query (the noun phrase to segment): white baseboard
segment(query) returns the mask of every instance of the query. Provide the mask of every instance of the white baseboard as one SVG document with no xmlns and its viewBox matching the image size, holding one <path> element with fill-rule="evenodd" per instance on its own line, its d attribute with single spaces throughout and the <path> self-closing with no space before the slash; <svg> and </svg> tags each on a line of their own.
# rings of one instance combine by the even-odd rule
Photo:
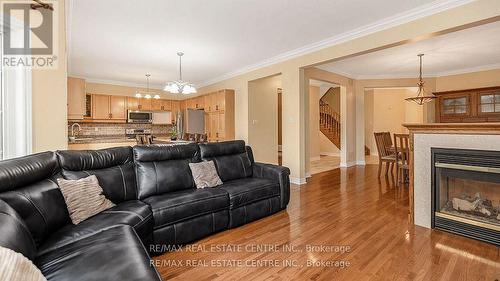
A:
<svg viewBox="0 0 500 281">
<path fill-rule="evenodd" d="M 356 165 L 356 162 L 355 161 L 352 161 L 348 162 L 342 162 L 340 163 L 340 167 L 347 168 L 347 167 L 351 167 Z"/>
<path fill-rule="evenodd" d="M 320 152 L 320 155 L 325 156 L 334 156 L 339 157 L 340 155 L 340 153 L 334 152 Z"/>
<path fill-rule="evenodd" d="M 306 178 L 300 178 L 290 177 L 290 183 L 300 185 L 306 184 Z"/>
<path fill-rule="evenodd" d="M 306 179 L 309 178 L 313 177 L 312 176 L 310 172 L 309 172 L 307 173 L 306 174 Z"/>
<path fill-rule="evenodd" d="M 356 165 L 362 165 L 362 166 L 366 165 L 366 164 L 365 160 L 359 160 L 361 161 L 356 161 Z"/>
<path fill-rule="evenodd" d="M 312 157 L 311 156 L 310 161 L 315 161 L 320 160 L 320 156 L 314 156 L 316 157 Z"/>
</svg>

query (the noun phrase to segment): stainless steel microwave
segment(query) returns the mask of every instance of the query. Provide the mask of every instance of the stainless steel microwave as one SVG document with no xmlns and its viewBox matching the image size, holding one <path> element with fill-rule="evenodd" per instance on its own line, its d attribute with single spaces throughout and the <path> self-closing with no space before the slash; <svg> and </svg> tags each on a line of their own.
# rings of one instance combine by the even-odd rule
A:
<svg viewBox="0 0 500 281">
<path fill-rule="evenodd" d="M 145 123 L 147 124 L 152 123 L 153 119 L 153 113 L 149 111 L 143 111 L 129 110 L 128 113 L 128 123 Z"/>
</svg>

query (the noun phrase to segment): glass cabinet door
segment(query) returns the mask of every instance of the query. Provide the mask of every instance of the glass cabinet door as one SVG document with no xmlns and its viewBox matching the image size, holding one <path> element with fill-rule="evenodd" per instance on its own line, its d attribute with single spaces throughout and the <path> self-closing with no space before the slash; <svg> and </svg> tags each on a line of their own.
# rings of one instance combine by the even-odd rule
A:
<svg viewBox="0 0 500 281">
<path fill-rule="evenodd" d="M 497 92 L 485 93 L 481 93 L 479 96 L 479 112 L 482 113 L 500 113 L 500 91 L 495 91 Z"/>
<path fill-rule="evenodd" d="M 442 112 L 445 116 L 446 115 L 467 114 L 468 112 L 469 104 L 468 97 L 464 96 L 459 96 L 461 97 L 453 97 L 445 98 L 443 99 L 442 108 Z"/>
</svg>

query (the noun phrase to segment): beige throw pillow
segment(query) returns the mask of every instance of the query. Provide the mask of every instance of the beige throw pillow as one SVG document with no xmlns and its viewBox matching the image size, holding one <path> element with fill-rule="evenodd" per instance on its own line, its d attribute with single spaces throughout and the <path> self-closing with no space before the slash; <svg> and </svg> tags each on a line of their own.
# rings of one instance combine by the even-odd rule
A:
<svg viewBox="0 0 500 281">
<path fill-rule="evenodd" d="M 101 188 L 95 175 L 91 175 L 91 176 L 77 180 L 72 180 L 58 179 L 58 184 L 66 203 L 71 220 L 75 225 L 105 210 L 115 206 L 112 202 L 105 197 Z"/>
<path fill-rule="evenodd" d="M 0 280 L 19 281 L 46 281 L 46 278 L 42 274 L 40 270 L 27 258 L 20 253 L 14 251 L 10 249 L 0 246 Z"/>
<path fill-rule="evenodd" d="M 193 178 L 197 188 L 214 187 L 218 186 L 223 184 L 223 183 L 218 175 L 215 165 L 213 161 L 204 161 L 206 162 L 192 163 L 188 163 L 191 170 Z"/>
</svg>

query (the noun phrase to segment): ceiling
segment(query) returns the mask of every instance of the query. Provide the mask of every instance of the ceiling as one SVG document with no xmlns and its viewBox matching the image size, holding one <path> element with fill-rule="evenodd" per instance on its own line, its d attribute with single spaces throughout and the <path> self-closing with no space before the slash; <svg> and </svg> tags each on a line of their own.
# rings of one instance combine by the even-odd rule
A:
<svg viewBox="0 0 500 281">
<path fill-rule="evenodd" d="M 151 73 L 152 87 L 161 88 L 167 80 L 178 79 L 178 64 L 177 51 L 185 52 L 183 63 L 185 80 L 202 85 L 228 74 L 246 70 L 280 58 L 310 51 L 355 34 L 359 35 L 405 22 L 466 3 L 472 0 L 390 0 L 378 1 L 356 0 L 212 0 L 208 1 L 186 0 L 70 0 L 68 7 L 68 34 L 69 74 L 96 82 L 137 85 L 145 83 L 145 73 Z"/>
<path fill-rule="evenodd" d="M 448 34 L 414 43 L 383 50 L 319 66 L 318 68 L 344 75 L 355 79 L 398 78 L 417 77 L 419 64 L 417 54 L 424 53 L 423 62 L 423 68 L 424 76 L 433 77 L 494 69 L 500 69 L 500 35 L 500 22 L 496 22 Z"/>
</svg>

